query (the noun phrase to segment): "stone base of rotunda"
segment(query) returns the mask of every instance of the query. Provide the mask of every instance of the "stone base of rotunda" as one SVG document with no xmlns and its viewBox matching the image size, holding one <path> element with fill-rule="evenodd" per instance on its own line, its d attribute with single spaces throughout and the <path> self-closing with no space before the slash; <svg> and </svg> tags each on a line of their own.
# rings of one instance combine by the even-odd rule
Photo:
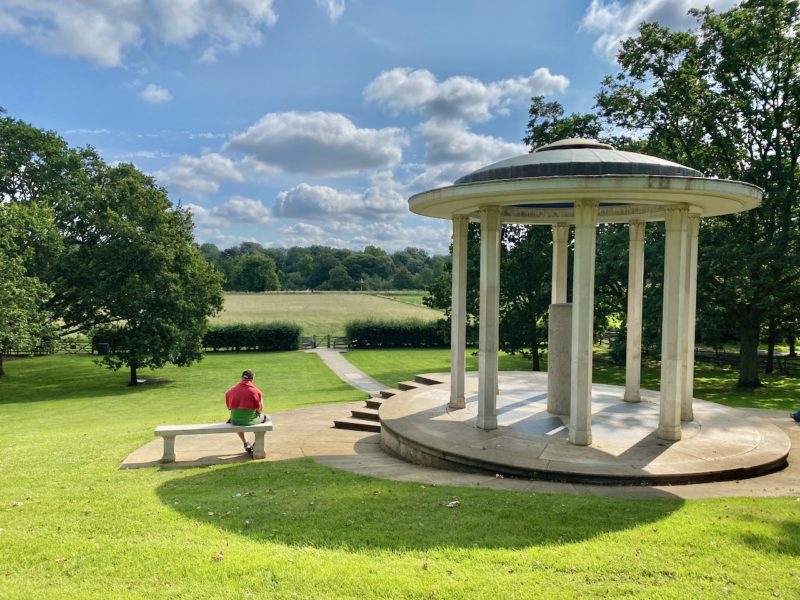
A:
<svg viewBox="0 0 800 600">
<path fill-rule="evenodd" d="M 668 442 L 657 438 L 659 408 L 657 392 L 641 390 L 642 402 L 634 404 L 623 402 L 624 387 L 593 384 L 592 411 L 592 444 L 585 448 L 568 442 L 568 418 L 547 413 L 547 373 L 502 372 L 499 379 L 500 393 L 497 400 L 497 429 L 486 431 L 476 427 L 477 407 L 477 373 L 468 373 L 466 379 L 466 409 L 452 409 L 447 406 L 450 394 L 449 373 L 429 374 L 424 376 L 442 383 L 406 391 L 385 402 L 380 408 L 381 444 L 385 450 L 416 464 L 463 471 L 476 471 L 530 478 L 575 482 L 625 485 L 638 484 L 653 485 L 732 480 L 765 474 L 785 467 L 791 444 L 787 435 L 776 426 L 744 411 L 694 399 L 694 421 L 682 423 L 682 439 L 676 442 Z"/>
</svg>

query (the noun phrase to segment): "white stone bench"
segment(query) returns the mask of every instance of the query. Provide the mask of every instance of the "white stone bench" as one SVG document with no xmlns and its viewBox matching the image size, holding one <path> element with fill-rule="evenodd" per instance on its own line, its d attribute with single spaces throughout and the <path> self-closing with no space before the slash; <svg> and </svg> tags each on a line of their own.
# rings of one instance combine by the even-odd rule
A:
<svg viewBox="0 0 800 600">
<path fill-rule="evenodd" d="M 181 435 L 227 434 L 231 435 L 240 432 L 244 433 L 251 432 L 255 434 L 255 441 L 253 447 L 253 458 L 262 459 L 266 457 L 265 450 L 265 433 L 273 429 L 271 418 L 267 417 L 264 423 L 242 426 L 233 425 L 229 423 L 221 423 L 186 425 L 169 425 L 157 426 L 153 435 L 163 437 L 164 445 L 162 463 L 175 462 L 175 437 Z"/>
</svg>

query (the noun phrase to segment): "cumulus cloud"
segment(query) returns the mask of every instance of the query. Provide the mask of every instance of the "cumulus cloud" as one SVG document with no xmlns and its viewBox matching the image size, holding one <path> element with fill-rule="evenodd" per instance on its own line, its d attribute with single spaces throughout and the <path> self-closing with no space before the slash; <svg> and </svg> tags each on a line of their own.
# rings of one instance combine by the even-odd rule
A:
<svg viewBox="0 0 800 600">
<path fill-rule="evenodd" d="M 569 84 L 568 78 L 562 75 L 554 75 L 546 68 L 539 68 L 529 75 L 486 83 L 472 77 L 456 76 L 440 82 L 430 71 L 424 69 L 394 68 L 381 74 L 366 87 L 364 94 L 367 100 L 385 105 L 396 111 L 409 111 L 431 117 L 472 121 L 486 121 L 496 114 L 505 112 L 510 105 L 528 102 L 532 95 L 547 95 L 565 91 Z"/>
<path fill-rule="evenodd" d="M 296 236 L 305 236 L 320 237 L 324 235 L 324 229 L 315 225 L 299 222 L 291 226 L 282 228 L 281 233 L 285 235 Z"/>
<path fill-rule="evenodd" d="M 336 113 L 318 112 L 286 112 L 268 114 L 244 132 L 233 136 L 224 148 L 228 150 L 238 152 L 267 165 L 290 172 L 321 176 L 338 176 L 357 173 L 364 170 L 394 166 L 402 161 L 402 149 L 409 142 L 402 130 L 396 128 L 372 129 L 359 128 L 345 116 Z"/>
<path fill-rule="evenodd" d="M 312 220 L 324 220 L 333 217 L 357 217 L 368 220 L 374 220 L 405 212 L 407 208 L 405 198 L 395 190 L 374 186 L 363 192 L 343 191 L 326 186 L 319 186 L 302 183 L 289 190 L 280 192 L 274 202 L 273 213 L 276 217 L 297 218 Z"/>
<path fill-rule="evenodd" d="M 240 196 L 234 196 L 217 206 L 210 208 L 191 203 L 184 205 L 192 213 L 194 224 L 205 229 L 212 228 L 222 228 L 235 223 L 251 223 L 264 224 L 271 221 L 271 211 L 261 201 Z"/>
<path fill-rule="evenodd" d="M 592 0 L 581 22 L 581 29 L 599 34 L 593 48 L 596 53 L 614 62 L 622 40 L 637 35 L 641 22 L 658 22 L 672 29 L 684 30 L 696 25 L 696 20 L 687 14 L 690 8 L 703 8 L 707 5 L 719 11 L 727 10 L 737 3 L 737 0 L 634 0 L 622 1 Z"/>
<path fill-rule="evenodd" d="M 217 153 L 210 153 L 196 157 L 185 155 L 181 156 L 176 162 L 165 170 L 157 171 L 154 174 L 159 183 L 173 191 L 184 191 L 200 196 L 218 191 L 222 180 L 241 182 L 245 179 L 239 165 L 229 158 Z"/>
<path fill-rule="evenodd" d="M 345 0 L 316 0 L 317 6 L 326 12 L 332 22 L 336 22 L 341 17 L 345 10 Z"/>
<path fill-rule="evenodd" d="M 167 102 L 173 99 L 172 94 L 166 88 L 150 83 L 145 86 L 139 93 L 140 98 L 149 103 L 158 104 Z"/>
<path fill-rule="evenodd" d="M 227 201 L 213 210 L 218 217 L 232 222 L 243 223 L 266 223 L 272 220 L 270 209 L 261 202 L 262 201 L 240 196 L 233 196 Z"/>
<path fill-rule="evenodd" d="M 123 65 L 125 51 L 141 44 L 150 38 L 164 44 L 182 44 L 199 38 L 206 44 L 205 56 L 215 56 L 218 51 L 236 51 L 242 46 L 260 44 L 263 28 L 274 24 L 277 19 L 272 0 L 148 0 L 120 2 L 109 0 L 64 0 L 60 2 L 49 0 L 13 0 L 0 3 L 0 35 L 13 35 L 43 51 L 86 59 L 100 67 L 117 67 Z"/>
<path fill-rule="evenodd" d="M 468 130 L 461 122 L 445 120 L 432 119 L 422 124 L 418 128 L 426 143 L 428 164 L 439 165 L 445 163 L 467 163 L 478 162 L 482 164 L 486 164 L 514 156 L 526 153 L 526 147 L 520 143 L 510 143 L 496 137 L 478 134 Z"/>
</svg>

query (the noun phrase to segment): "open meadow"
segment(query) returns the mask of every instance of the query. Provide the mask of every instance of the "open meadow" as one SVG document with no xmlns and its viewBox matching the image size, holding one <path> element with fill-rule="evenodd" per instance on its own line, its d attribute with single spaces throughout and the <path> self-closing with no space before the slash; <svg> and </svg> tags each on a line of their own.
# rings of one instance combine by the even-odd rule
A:
<svg viewBox="0 0 800 600">
<path fill-rule="evenodd" d="M 321 466 L 308 459 L 273 462 L 249 462 L 194 468 L 148 468 L 118 471 L 118 464 L 133 450 L 151 440 L 156 424 L 219 421 L 225 416 L 222 395 L 244 366 L 252 366 L 262 377 L 270 413 L 320 403 L 356 400 L 365 396 L 340 382 L 314 354 L 296 353 L 210 355 L 196 366 L 141 373 L 164 382 L 127 388 L 127 374 L 98 368 L 87 356 L 56 356 L 10 361 L 0 391 L 0 598 L 231 598 L 552 598 L 593 597 L 712 598 L 799 597 L 800 589 L 800 498 L 773 498 L 625 500 L 596 497 L 443 487 L 379 480 Z M 414 352 L 359 351 L 352 356 L 379 378 L 394 369 L 440 370 L 443 352 L 426 351 L 417 356 L 419 369 L 413 369 Z M 445 507 L 456 496 L 460 502 L 458 510 Z"/>
<path fill-rule="evenodd" d="M 322 293 L 273 293 L 257 294 L 225 293 L 224 310 L 211 322 L 221 324 L 274 321 L 285 321 L 300 324 L 304 335 L 344 335 L 347 322 L 362 318 L 395 319 L 416 319 L 424 321 L 432 321 L 443 317 L 442 312 L 423 306 L 412 301 L 404 301 L 402 296 L 384 297 L 368 294 Z M 416 296 L 409 296 L 414 301 Z"/>
</svg>

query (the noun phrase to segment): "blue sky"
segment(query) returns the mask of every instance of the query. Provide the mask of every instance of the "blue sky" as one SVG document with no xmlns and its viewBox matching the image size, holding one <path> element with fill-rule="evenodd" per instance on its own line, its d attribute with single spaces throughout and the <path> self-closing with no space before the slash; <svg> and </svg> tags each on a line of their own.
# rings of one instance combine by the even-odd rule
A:
<svg viewBox="0 0 800 600">
<path fill-rule="evenodd" d="M 685 12 L 692 6 L 709 4 L 724 11 L 733 0 L 543 0 L 482 2 L 459 0 L 0 0 L 0 103 L 10 115 L 58 132 L 73 146 L 93 145 L 108 162 L 132 162 L 168 189 L 172 200 L 192 209 L 198 240 L 226 248 L 249 240 L 271 247 L 318 244 L 358 249 L 372 243 L 391 251 L 414 245 L 435 253 L 447 253 L 449 222 L 410 215 L 406 200 L 414 193 L 442 186 L 481 166 L 522 153 L 530 97 L 538 93 L 561 102 L 568 111 L 589 111 L 603 75 L 615 73 L 614 53 L 619 39 L 634 34 L 641 20 L 656 20 L 676 29 L 692 24 Z"/>
</svg>

